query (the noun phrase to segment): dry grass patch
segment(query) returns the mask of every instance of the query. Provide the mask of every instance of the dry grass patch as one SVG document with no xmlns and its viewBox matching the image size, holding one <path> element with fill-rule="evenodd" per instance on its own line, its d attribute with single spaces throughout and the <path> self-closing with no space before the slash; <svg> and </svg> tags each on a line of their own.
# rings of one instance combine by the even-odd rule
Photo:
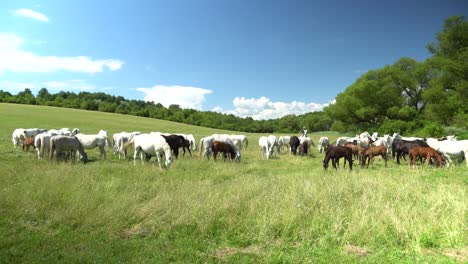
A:
<svg viewBox="0 0 468 264">
<path fill-rule="evenodd" d="M 345 253 L 348 255 L 354 255 L 360 257 L 365 257 L 369 255 L 370 255 L 370 251 L 366 248 L 352 245 L 346 245 L 344 248 Z"/>
<path fill-rule="evenodd" d="M 468 247 L 464 247 L 466 248 L 456 249 L 450 249 L 444 250 L 444 252 L 443 254 L 451 258 L 453 258 L 462 263 L 464 263 L 468 262 Z"/>
<path fill-rule="evenodd" d="M 256 245 L 252 245 L 244 248 L 241 248 L 227 247 L 220 249 L 216 250 L 214 254 L 215 258 L 220 259 L 225 259 L 225 258 L 238 253 L 243 254 L 263 255 L 262 249 L 260 246 Z"/>
</svg>

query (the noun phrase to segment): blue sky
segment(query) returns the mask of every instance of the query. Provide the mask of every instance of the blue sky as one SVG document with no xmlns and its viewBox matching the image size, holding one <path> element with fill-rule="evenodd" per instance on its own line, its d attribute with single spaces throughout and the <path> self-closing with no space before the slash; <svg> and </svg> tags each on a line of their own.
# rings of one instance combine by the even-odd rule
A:
<svg viewBox="0 0 468 264">
<path fill-rule="evenodd" d="M 430 56 L 426 48 L 427 43 L 435 40 L 436 33 L 441 30 L 444 20 L 453 15 L 468 15 L 467 1 L 280 1 L 190 0 L 144 1 L 82 1 L 1 1 L 0 6 L 0 89 L 15 93 L 27 87 L 36 92 L 44 86 L 54 93 L 60 90 L 102 92 L 123 96 L 130 99 L 151 100 L 167 105 L 177 103 L 184 107 L 224 112 L 261 119 L 318 110 L 330 102 L 367 70 L 379 68 L 407 55 L 420 61 Z"/>
</svg>

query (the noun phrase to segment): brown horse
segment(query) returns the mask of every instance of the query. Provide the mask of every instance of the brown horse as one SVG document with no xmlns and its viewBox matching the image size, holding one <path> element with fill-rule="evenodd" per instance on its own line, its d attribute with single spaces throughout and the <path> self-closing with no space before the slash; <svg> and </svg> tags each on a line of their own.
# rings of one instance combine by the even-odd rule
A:
<svg viewBox="0 0 468 264">
<path fill-rule="evenodd" d="M 29 151 L 29 149 L 32 145 L 35 150 L 34 141 L 34 137 L 28 137 L 22 142 L 21 147 L 23 151 Z"/>
<path fill-rule="evenodd" d="M 367 162 L 367 167 L 368 169 L 370 163 L 374 156 L 382 156 L 385 162 L 385 167 L 387 167 L 387 149 L 385 146 L 381 145 L 380 146 L 372 147 L 367 148 L 363 147 L 360 153 L 361 168 L 363 168 L 366 164 L 366 160 Z"/>
<path fill-rule="evenodd" d="M 228 153 L 230 155 L 229 159 L 233 161 L 236 157 L 236 153 L 232 146 L 229 144 L 219 141 L 214 141 L 212 147 L 213 157 L 215 161 L 218 153 L 221 152 L 223 153 L 223 160 L 225 161 L 228 156 L 227 157 Z"/>
<path fill-rule="evenodd" d="M 356 145 L 356 144 L 349 142 L 351 143 L 346 143 L 344 146 L 351 148 L 352 150 L 353 155 L 354 159 L 359 160 L 359 154 L 362 148 L 360 145 Z"/>
<path fill-rule="evenodd" d="M 410 149 L 409 153 L 410 159 L 410 166 L 415 166 L 416 164 L 416 160 L 418 157 L 422 158 L 422 164 L 424 164 L 426 159 L 430 161 L 429 162 L 430 164 L 433 157 L 437 166 L 440 167 L 444 165 L 444 163 L 443 159 L 439 153 L 434 149 L 430 147 L 427 147 L 415 146 Z"/>
<path fill-rule="evenodd" d="M 336 171 L 336 169 L 340 158 L 344 157 L 346 163 L 346 159 L 348 161 L 349 165 L 349 169 L 352 170 L 353 161 L 352 156 L 352 149 L 344 146 L 335 146 L 337 147 L 333 147 L 329 148 L 324 159 L 323 164 L 324 169 L 327 169 L 330 159 L 332 160 L 332 164 Z"/>
</svg>

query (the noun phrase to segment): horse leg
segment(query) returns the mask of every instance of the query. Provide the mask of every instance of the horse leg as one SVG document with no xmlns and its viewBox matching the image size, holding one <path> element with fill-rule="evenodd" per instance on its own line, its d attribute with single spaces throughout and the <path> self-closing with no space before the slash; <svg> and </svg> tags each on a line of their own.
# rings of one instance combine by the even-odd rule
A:
<svg viewBox="0 0 468 264">
<path fill-rule="evenodd" d="M 134 155 L 133 159 L 134 157 L 134 166 L 136 166 L 136 158 L 140 151 L 140 149 L 139 148 L 135 148 Z"/>
<path fill-rule="evenodd" d="M 352 156 L 349 156 L 348 158 L 349 168 L 351 172 L 352 169 L 353 161 Z"/>
<path fill-rule="evenodd" d="M 372 151 L 368 156 L 367 168 L 369 168 L 369 166 L 373 159 L 373 156 Z"/>
<path fill-rule="evenodd" d="M 337 162 L 339 167 L 339 158 L 332 158 L 332 164 L 335 170 L 337 170 Z"/>
<path fill-rule="evenodd" d="M 383 152 L 385 153 L 382 153 L 382 158 L 383 158 L 385 163 L 385 167 L 387 167 L 387 152 Z"/>
<path fill-rule="evenodd" d="M 160 170 L 162 170 L 161 161 L 161 155 L 157 150 L 156 153 L 157 160 Z M 154 167 L 154 162 L 153 165 Z"/>
</svg>

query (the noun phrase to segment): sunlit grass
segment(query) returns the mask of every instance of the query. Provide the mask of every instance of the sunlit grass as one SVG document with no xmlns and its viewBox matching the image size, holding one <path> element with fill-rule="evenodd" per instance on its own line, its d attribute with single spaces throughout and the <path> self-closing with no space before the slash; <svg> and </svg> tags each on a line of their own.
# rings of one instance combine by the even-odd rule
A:
<svg viewBox="0 0 468 264">
<path fill-rule="evenodd" d="M 392 160 L 387 169 L 379 159 L 368 169 L 324 171 L 321 165 L 322 157 L 315 148 L 310 157 L 294 157 L 285 153 L 270 160 L 262 160 L 257 145 L 259 134 L 249 134 L 249 148 L 243 152 L 241 163 L 200 160 L 196 151 L 193 157 L 185 156 L 176 161 L 170 170 L 160 171 L 157 165 L 120 161 L 109 152 L 107 160 L 98 160 L 98 150 L 89 152 L 92 162 L 85 164 L 52 164 L 46 160 L 38 161 L 33 152 L 26 153 L 13 149 L 10 139 L 13 129 L 19 127 L 44 127 L 48 128 L 79 127 L 83 133 L 93 133 L 105 128 L 111 133 L 123 131 L 160 131 L 193 133 L 197 139 L 213 133 L 229 132 L 137 117 L 55 108 L 0 104 L 0 113 L 10 113 L 0 116 L 0 163 L 2 170 L 0 178 L 0 232 L 0 254 L 5 262 L 292 262 L 445 262 L 458 260 L 446 255 L 447 250 L 458 250 L 466 259 L 466 190 L 467 182 L 465 165 L 442 170 L 426 167 L 411 169 L 406 165 L 398 166 Z M 321 134 L 317 133 L 312 137 L 316 143 Z M 334 139 L 339 135 L 328 135 Z"/>
</svg>

